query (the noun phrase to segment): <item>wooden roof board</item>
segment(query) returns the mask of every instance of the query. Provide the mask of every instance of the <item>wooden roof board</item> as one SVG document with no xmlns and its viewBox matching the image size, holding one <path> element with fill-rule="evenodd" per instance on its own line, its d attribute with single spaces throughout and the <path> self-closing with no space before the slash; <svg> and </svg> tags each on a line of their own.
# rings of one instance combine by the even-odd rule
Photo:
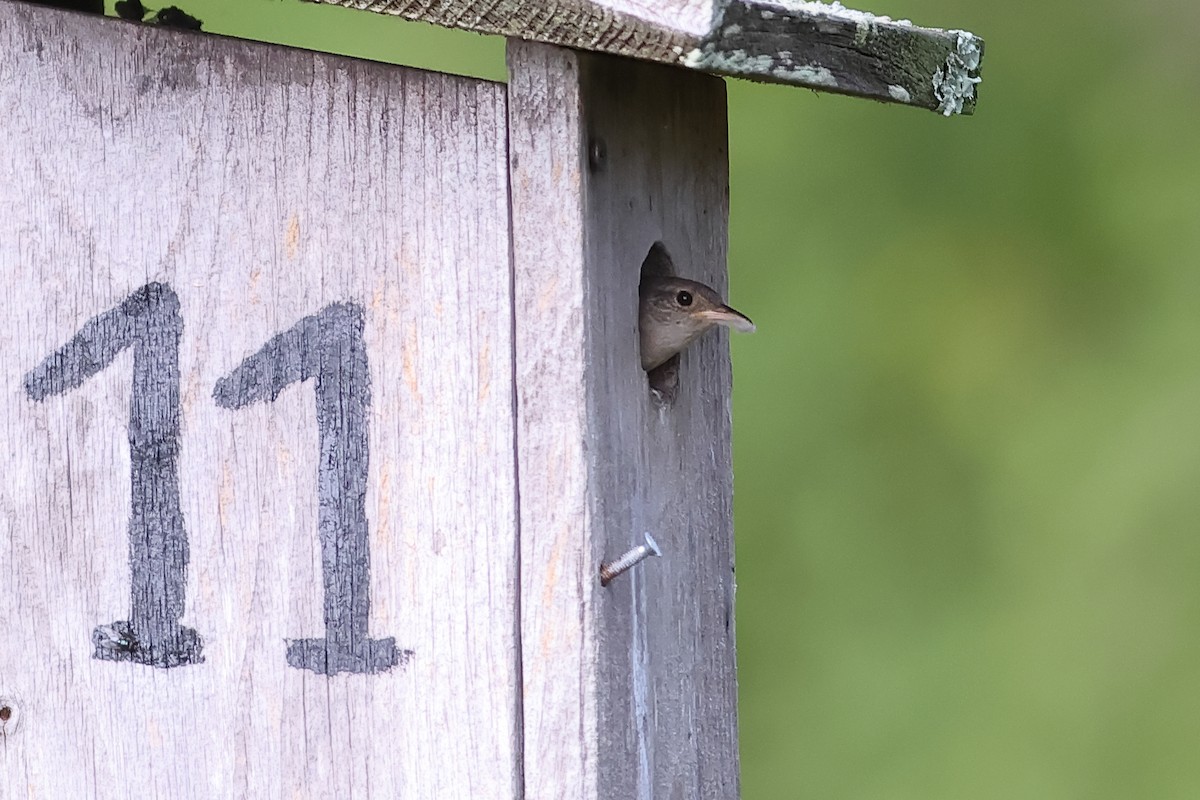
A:
<svg viewBox="0 0 1200 800">
<path fill-rule="evenodd" d="M 722 75 L 797 86 L 935 110 L 947 116 L 974 112 L 984 40 L 967 31 L 927 28 L 847 8 L 840 4 L 792 0 L 461 0 L 315 0 L 461 29 L 543 42 L 669 64 Z"/>
</svg>

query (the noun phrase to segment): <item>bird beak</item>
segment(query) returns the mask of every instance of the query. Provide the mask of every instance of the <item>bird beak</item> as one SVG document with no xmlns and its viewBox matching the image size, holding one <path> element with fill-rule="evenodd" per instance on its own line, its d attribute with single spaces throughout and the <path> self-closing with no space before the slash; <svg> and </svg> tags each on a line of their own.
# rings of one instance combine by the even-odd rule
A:
<svg viewBox="0 0 1200 800">
<path fill-rule="evenodd" d="M 754 324 L 749 318 L 727 305 L 723 305 L 718 308 L 701 312 L 698 316 L 712 323 L 728 327 L 743 333 L 753 333 L 756 328 Z"/>
</svg>

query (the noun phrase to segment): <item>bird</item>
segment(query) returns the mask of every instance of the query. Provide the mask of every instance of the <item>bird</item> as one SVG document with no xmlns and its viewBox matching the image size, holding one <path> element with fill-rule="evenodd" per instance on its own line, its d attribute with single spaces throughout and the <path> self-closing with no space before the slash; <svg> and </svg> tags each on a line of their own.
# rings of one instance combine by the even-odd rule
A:
<svg viewBox="0 0 1200 800">
<path fill-rule="evenodd" d="M 639 323 L 641 366 L 648 372 L 662 365 L 710 328 L 721 325 L 747 334 L 755 331 L 755 325 L 748 317 L 727 305 L 716 291 L 702 283 L 673 276 L 644 277 L 639 288 Z"/>
</svg>

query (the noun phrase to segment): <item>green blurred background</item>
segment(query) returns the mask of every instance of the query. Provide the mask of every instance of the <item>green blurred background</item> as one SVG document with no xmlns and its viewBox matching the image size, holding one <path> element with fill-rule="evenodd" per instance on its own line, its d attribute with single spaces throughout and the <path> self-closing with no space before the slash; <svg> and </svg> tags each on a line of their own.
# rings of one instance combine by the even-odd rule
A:
<svg viewBox="0 0 1200 800">
<path fill-rule="evenodd" d="M 971 29 L 988 41 L 977 115 L 947 120 L 927 111 L 730 80 L 732 203 L 730 268 L 732 302 L 756 319 L 759 334 L 734 338 L 738 613 L 743 781 L 746 800 L 809 798 L 1200 798 L 1200 251 L 1200 6 L 1184 3 L 879 0 L 869 10 L 927 25 Z M 210 31 L 503 80 L 503 41 L 341 9 L 274 0 L 180 0 Z"/>
</svg>

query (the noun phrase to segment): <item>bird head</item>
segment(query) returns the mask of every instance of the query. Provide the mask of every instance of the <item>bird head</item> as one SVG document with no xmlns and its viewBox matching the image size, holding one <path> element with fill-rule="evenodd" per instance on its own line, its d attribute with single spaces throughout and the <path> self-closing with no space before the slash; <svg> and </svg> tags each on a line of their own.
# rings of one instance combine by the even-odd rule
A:
<svg viewBox="0 0 1200 800">
<path fill-rule="evenodd" d="M 639 319 L 642 367 L 648 371 L 661 365 L 706 331 L 716 326 L 726 326 L 742 332 L 753 332 L 756 328 L 749 318 L 724 303 L 716 291 L 701 283 L 671 276 L 644 278 L 639 289 L 640 298 Z"/>
</svg>

